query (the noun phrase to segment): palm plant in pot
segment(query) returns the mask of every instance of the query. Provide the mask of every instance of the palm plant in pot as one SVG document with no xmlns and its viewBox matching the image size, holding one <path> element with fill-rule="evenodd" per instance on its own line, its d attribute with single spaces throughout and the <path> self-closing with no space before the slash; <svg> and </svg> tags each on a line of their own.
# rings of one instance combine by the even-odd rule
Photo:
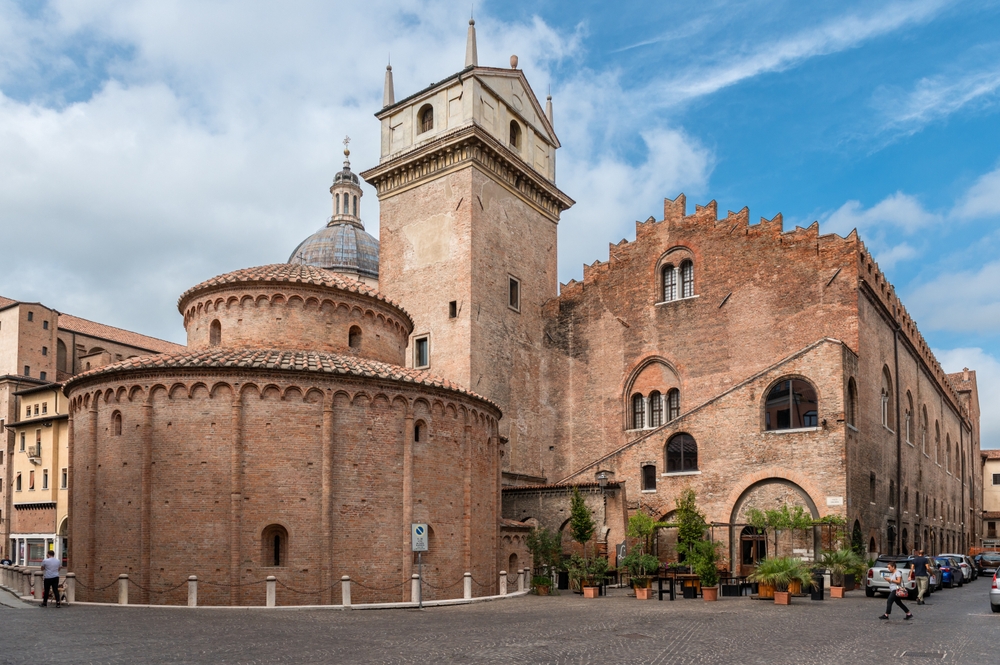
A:
<svg viewBox="0 0 1000 665">
<path fill-rule="evenodd" d="M 831 598 L 843 598 L 846 590 L 845 585 L 845 577 L 856 570 L 862 563 L 860 558 L 851 548 L 842 548 L 837 550 L 824 552 L 821 559 L 822 565 L 830 571 L 831 579 Z"/>
<path fill-rule="evenodd" d="M 803 587 L 811 587 L 813 582 L 809 568 L 799 559 L 791 557 L 771 557 L 760 562 L 757 568 L 748 579 L 758 583 L 760 591 L 759 597 L 763 598 L 770 597 L 763 594 L 765 589 L 772 589 L 775 604 L 790 604 L 792 595 L 789 591 L 789 587 L 793 582 L 797 582 Z"/>
</svg>

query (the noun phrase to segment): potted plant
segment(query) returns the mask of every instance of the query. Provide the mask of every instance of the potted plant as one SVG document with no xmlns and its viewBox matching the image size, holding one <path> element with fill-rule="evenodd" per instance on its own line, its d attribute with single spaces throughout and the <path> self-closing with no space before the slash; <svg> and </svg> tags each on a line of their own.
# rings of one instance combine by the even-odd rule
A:
<svg viewBox="0 0 1000 665">
<path fill-rule="evenodd" d="M 551 574 L 559 567 L 561 556 L 561 542 L 560 537 L 549 529 L 536 527 L 528 535 L 526 542 L 527 547 L 532 556 L 534 574 L 532 578 L 532 586 L 539 595 L 548 595 L 553 582 Z"/>
<path fill-rule="evenodd" d="M 717 557 L 715 543 L 702 540 L 697 549 L 697 559 L 693 569 L 698 576 L 701 586 L 703 599 L 708 602 L 717 601 L 719 576 L 717 566 Z"/>
<path fill-rule="evenodd" d="M 789 605 L 791 601 L 791 594 L 788 589 L 792 581 L 796 581 L 802 586 L 811 587 L 813 583 L 810 570 L 799 559 L 791 557 L 772 557 L 762 561 L 749 579 L 758 583 L 761 591 L 766 587 L 773 589 L 773 595 L 775 604 Z M 768 597 L 762 593 L 758 596 L 762 598 Z"/>
<path fill-rule="evenodd" d="M 830 571 L 831 579 L 831 585 L 830 594 L 831 598 L 843 598 L 846 590 L 845 577 L 856 570 L 861 563 L 861 560 L 854 551 L 848 548 L 842 548 L 837 550 L 824 552 L 821 561 L 822 565 Z"/>
<path fill-rule="evenodd" d="M 650 598 L 650 574 L 656 572 L 659 568 L 660 563 L 657 557 L 648 553 L 651 549 L 653 536 L 658 528 L 666 525 L 666 523 L 658 522 L 642 510 L 629 517 L 625 535 L 636 540 L 636 546 L 623 558 L 622 563 L 629 571 L 637 599 L 644 600 Z"/>
<path fill-rule="evenodd" d="M 580 585 L 585 598 L 596 598 L 599 594 L 598 584 L 604 579 L 608 566 L 607 560 L 602 557 L 587 558 L 587 543 L 593 538 L 596 528 L 592 514 L 579 491 L 578 487 L 574 487 L 571 499 L 570 524 L 569 525 L 572 538 L 582 546 L 583 556 L 573 554 L 566 566 L 572 580 L 576 579 Z"/>
<path fill-rule="evenodd" d="M 544 575 L 534 575 L 532 578 L 532 585 L 537 595 L 544 596 L 548 596 L 550 592 L 551 582 L 551 578 Z"/>
</svg>

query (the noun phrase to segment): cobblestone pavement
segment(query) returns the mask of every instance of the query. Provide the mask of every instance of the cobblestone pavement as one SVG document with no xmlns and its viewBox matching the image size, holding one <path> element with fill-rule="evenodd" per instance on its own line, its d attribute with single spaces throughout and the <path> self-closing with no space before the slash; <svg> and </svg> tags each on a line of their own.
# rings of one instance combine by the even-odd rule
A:
<svg viewBox="0 0 1000 665">
<path fill-rule="evenodd" d="M 898 607 L 889 622 L 878 620 L 886 601 L 866 598 L 861 591 L 850 592 L 847 599 L 818 602 L 796 597 L 790 607 L 744 598 L 724 598 L 713 604 L 699 600 L 638 601 L 615 589 L 610 597 L 586 600 L 566 592 L 558 597 L 526 597 L 466 606 L 383 611 L 174 609 L 89 607 L 11 609 L 0 605 L 0 663 L 575 663 L 752 663 L 808 665 L 834 663 L 1000 663 L 1000 614 L 991 614 L 988 601 L 988 580 L 981 579 L 963 588 L 936 592 L 925 606 L 910 605 L 916 619 L 904 622 Z"/>
</svg>

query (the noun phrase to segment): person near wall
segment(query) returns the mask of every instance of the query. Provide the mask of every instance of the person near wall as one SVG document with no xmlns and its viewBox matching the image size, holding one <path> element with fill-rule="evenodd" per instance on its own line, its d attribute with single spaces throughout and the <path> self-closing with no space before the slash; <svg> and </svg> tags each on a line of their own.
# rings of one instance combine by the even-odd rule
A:
<svg viewBox="0 0 1000 665">
<path fill-rule="evenodd" d="M 50 588 L 55 598 L 57 608 L 61 606 L 59 591 L 60 568 L 61 564 L 60 560 L 55 556 L 54 550 L 49 549 L 47 558 L 42 561 L 43 581 L 44 586 L 41 607 L 46 607 Z"/>
<path fill-rule="evenodd" d="M 888 572 L 882 574 L 884 579 L 889 582 L 889 595 L 887 600 L 886 611 L 879 619 L 888 620 L 894 604 L 898 604 L 906 614 L 903 620 L 910 620 L 913 616 L 908 609 L 902 602 L 900 592 L 905 595 L 906 591 L 902 584 L 902 575 L 893 562 L 889 562 L 887 566 Z"/>
<path fill-rule="evenodd" d="M 928 590 L 929 582 L 929 573 L 928 569 L 929 561 L 923 554 L 923 550 L 918 549 L 914 551 L 915 556 L 912 560 L 912 564 L 914 568 L 918 593 L 917 600 L 918 605 L 924 605 L 924 597 Z"/>
</svg>

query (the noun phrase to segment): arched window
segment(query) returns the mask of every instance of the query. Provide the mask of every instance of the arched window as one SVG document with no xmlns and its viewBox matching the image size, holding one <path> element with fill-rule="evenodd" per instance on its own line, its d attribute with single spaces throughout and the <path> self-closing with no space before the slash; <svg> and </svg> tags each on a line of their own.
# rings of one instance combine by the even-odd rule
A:
<svg viewBox="0 0 1000 665">
<path fill-rule="evenodd" d="M 849 379 L 848 386 L 845 417 L 847 424 L 855 428 L 857 424 L 856 416 L 857 410 L 857 388 L 853 377 Z"/>
<path fill-rule="evenodd" d="M 649 426 L 653 428 L 660 427 L 663 423 L 663 405 L 661 393 L 657 391 L 652 391 L 649 396 L 650 412 Z"/>
<path fill-rule="evenodd" d="M 641 469 L 642 473 L 642 490 L 652 491 L 656 491 L 656 466 L 652 464 L 644 464 Z"/>
<path fill-rule="evenodd" d="M 882 425 L 888 429 L 893 430 L 894 426 L 893 394 L 892 389 L 892 379 L 888 367 L 884 367 L 882 375 L 881 404 L 881 413 Z"/>
<path fill-rule="evenodd" d="M 816 419 L 818 411 L 818 400 L 816 391 L 808 381 L 797 379 L 780 379 L 768 392 L 765 404 L 765 430 L 773 430 L 796 429 L 816 426 Z"/>
<path fill-rule="evenodd" d="M 356 326 L 351 326 L 349 330 L 349 347 L 355 349 L 360 349 L 362 341 L 362 331 L 360 327 Z"/>
<path fill-rule="evenodd" d="M 941 449 L 940 428 L 939 421 L 935 421 L 935 462 L 940 465 L 941 463 Z"/>
<path fill-rule="evenodd" d="M 946 454 L 945 458 L 946 462 L 946 468 L 948 472 L 952 472 L 951 461 L 951 449 L 950 434 L 946 434 Z"/>
<path fill-rule="evenodd" d="M 280 567 L 288 565 L 288 532 L 283 526 L 276 524 L 268 525 L 263 531 L 261 538 L 261 565 L 265 567 Z"/>
<path fill-rule="evenodd" d="M 507 567 L 508 574 L 518 570 L 518 566 L 519 562 L 517 553 L 511 553 L 508 560 L 508 569 Z"/>
<path fill-rule="evenodd" d="M 341 214 L 340 195 L 339 193 L 335 195 L 335 214 Z"/>
<path fill-rule="evenodd" d="M 679 417 L 680 413 L 679 389 L 673 388 L 667 394 L 667 420 L 671 421 Z"/>
<path fill-rule="evenodd" d="M 694 438 L 686 433 L 678 433 L 669 439 L 666 448 L 666 472 L 696 471 L 698 467 L 697 452 L 697 445 Z"/>
<path fill-rule="evenodd" d="M 66 344 L 61 340 L 57 340 L 57 370 L 69 373 L 71 371 L 68 365 L 68 354 Z"/>
<path fill-rule="evenodd" d="M 516 150 L 520 150 L 521 144 L 521 130 L 516 120 L 510 120 L 509 142 L 510 146 Z"/>
<path fill-rule="evenodd" d="M 667 264 L 662 268 L 663 290 L 663 302 L 673 301 L 677 299 L 677 276 L 675 268 L 672 264 Z"/>
<path fill-rule="evenodd" d="M 635 394 L 632 398 L 632 429 L 641 429 L 645 427 L 645 400 L 643 395 L 639 394 Z"/>
<path fill-rule="evenodd" d="M 927 441 L 928 419 L 926 405 L 922 407 L 920 431 L 921 442 L 921 446 L 923 454 L 927 455 L 927 449 L 926 445 Z"/>
<path fill-rule="evenodd" d="M 907 443 L 912 443 L 912 427 L 913 411 L 914 407 L 911 393 L 907 390 L 907 398 L 905 416 L 905 439 Z"/>
<path fill-rule="evenodd" d="M 115 411 L 112 416 L 112 427 L 114 436 L 121 436 L 122 430 L 122 416 L 119 411 Z"/>
<path fill-rule="evenodd" d="M 694 294 L 694 275 L 693 262 L 689 260 L 686 260 L 681 263 L 680 269 L 681 275 L 681 297 L 684 298 L 692 297 Z"/>
<path fill-rule="evenodd" d="M 420 110 L 418 116 L 420 129 L 419 133 L 423 133 L 433 129 L 434 123 L 433 107 L 429 104 L 425 104 Z"/>
<path fill-rule="evenodd" d="M 417 421 L 414 426 L 414 442 L 417 443 L 421 442 L 426 436 L 426 424 L 422 421 Z"/>
<path fill-rule="evenodd" d="M 353 206 L 352 204 L 353 210 L 353 215 L 356 216 L 358 215 L 358 201 L 357 196 L 352 196 L 353 202 Z"/>
<path fill-rule="evenodd" d="M 216 319 L 211 322 L 210 327 L 210 335 L 209 342 L 210 346 L 219 346 L 221 343 L 221 325 L 220 321 Z"/>
</svg>

